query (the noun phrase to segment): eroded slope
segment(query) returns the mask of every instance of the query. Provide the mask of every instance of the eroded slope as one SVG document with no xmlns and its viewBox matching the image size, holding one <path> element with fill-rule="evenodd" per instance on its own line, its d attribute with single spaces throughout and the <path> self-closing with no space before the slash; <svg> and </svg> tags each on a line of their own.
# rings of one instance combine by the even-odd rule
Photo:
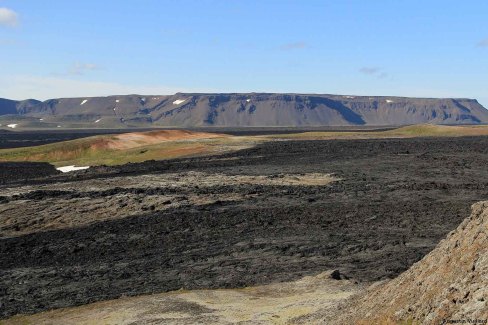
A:
<svg viewBox="0 0 488 325">
<path fill-rule="evenodd" d="M 342 311 L 342 317 L 335 323 L 340 324 L 344 321 L 350 322 L 354 320 L 359 324 L 374 324 L 378 323 L 393 324 L 398 322 L 411 320 L 420 324 L 441 324 L 447 320 L 463 323 L 469 323 L 477 320 L 484 321 L 488 320 L 488 202 L 481 202 L 473 205 L 471 216 L 463 221 L 459 227 L 448 235 L 434 250 L 395 279 L 383 284 L 374 287 L 361 297 L 356 299 L 349 303 L 348 312 Z"/>
</svg>

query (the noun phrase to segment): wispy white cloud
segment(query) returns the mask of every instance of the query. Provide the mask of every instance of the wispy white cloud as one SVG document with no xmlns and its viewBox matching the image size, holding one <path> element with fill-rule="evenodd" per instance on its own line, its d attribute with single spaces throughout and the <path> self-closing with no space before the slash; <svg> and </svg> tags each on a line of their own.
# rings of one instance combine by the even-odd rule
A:
<svg viewBox="0 0 488 325">
<path fill-rule="evenodd" d="M 479 47 L 488 47 L 488 37 L 487 39 L 482 40 L 476 45 Z"/>
<path fill-rule="evenodd" d="M 360 72 L 367 75 L 374 75 L 380 72 L 381 69 L 376 67 L 363 67 L 359 69 Z"/>
<path fill-rule="evenodd" d="M 0 26 L 9 27 L 16 27 L 19 23 L 19 21 L 18 14 L 14 11 L 10 9 L 4 7 L 0 7 Z"/>
<path fill-rule="evenodd" d="M 100 69 L 100 68 L 97 64 L 91 63 L 87 63 L 75 62 L 68 70 L 67 74 L 72 75 L 81 75 L 88 71 L 91 71 Z"/>
<path fill-rule="evenodd" d="M 177 92 L 210 92 L 216 90 L 208 89 L 189 89 L 160 85 L 134 85 L 111 82 L 76 80 L 71 78 L 57 77 L 29 76 L 23 75 L 21 76 L 0 76 L 0 98 L 18 99 L 17 100 L 32 98 L 43 100 L 52 98 L 69 97 L 83 97 L 102 96 L 132 94 L 151 95 L 158 95 L 173 94 Z"/>
<path fill-rule="evenodd" d="M 300 42 L 296 42 L 284 44 L 281 46 L 280 47 L 281 50 L 291 50 L 300 49 L 304 49 L 308 47 L 308 44 L 302 41 L 298 41 Z"/>
<path fill-rule="evenodd" d="M 388 74 L 380 68 L 376 67 L 363 67 L 359 69 L 359 72 L 363 74 L 376 77 L 379 79 L 383 79 L 389 76 L 388 75 Z"/>
</svg>

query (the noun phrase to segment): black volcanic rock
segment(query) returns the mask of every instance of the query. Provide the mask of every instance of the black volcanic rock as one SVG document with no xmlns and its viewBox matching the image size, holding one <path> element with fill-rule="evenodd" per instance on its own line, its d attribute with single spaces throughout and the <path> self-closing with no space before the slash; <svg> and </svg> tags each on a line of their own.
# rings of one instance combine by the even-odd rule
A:
<svg viewBox="0 0 488 325">
<path fill-rule="evenodd" d="M 0 185 L 11 182 L 19 182 L 25 180 L 32 179 L 40 177 L 45 177 L 59 174 L 60 172 L 56 170 L 54 166 L 48 163 L 40 162 L 0 162 Z"/>
<path fill-rule="evenodd" d="M 53 99 L 42 102 L 34 100 L 14 101 L 0 98 L 0 115 L 6 115 L 41 118 L 48 117 L 51 123 L 63 122 L 94 125 L 92 127 L 115 126 L 149 126 L 194 127 L 217 126 L 227 127 L 314 126 L 354 126 L 367 125 L 378 126 L 426 123 L 441 124 L 479 124 L 488 122 L 488 111 L 474 99 L 445 99 L 396 97 L 284 94 L 253 93 L 213 94 L 186 93 L 179 93 L 169 96 L 148 96 L 134 95 L 99 97 Z"/>
</svg>

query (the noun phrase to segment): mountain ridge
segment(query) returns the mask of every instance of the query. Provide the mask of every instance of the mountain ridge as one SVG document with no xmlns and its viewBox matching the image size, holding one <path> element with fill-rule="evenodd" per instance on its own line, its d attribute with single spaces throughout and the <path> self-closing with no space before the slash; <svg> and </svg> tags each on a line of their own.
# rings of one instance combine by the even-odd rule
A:
<svg viewBox="0 0 488 325">
<path fill-rule="evenodd" d="M 235 127 L 253 127 L 334 126 L 379 126 L 427 123 L 438 124 L 479 124 L 488 123 L 488 111 L 476 99 L 460 98 L 421 98 L 390 96 L 362 96 L 319 94 L 273 93 L 177 93 L 173 95 L 116 95 L 101 97 L 83 97 L 50 99 L 43 101 L 32 99 L 17 101 L 6 99 L 0 99 L 0 124 L 16 123 L 20 126 L 50 126 L 66 127 L 73 126 L 88 127 L 127 127 L 150 126 L 173 127 L 205 127 L 212 126 Z"/>
</svg>

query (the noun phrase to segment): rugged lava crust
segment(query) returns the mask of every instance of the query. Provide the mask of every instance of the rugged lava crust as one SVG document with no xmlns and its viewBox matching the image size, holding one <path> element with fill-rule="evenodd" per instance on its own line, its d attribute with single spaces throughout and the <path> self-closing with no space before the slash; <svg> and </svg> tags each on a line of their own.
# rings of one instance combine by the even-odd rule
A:
<svg viewBox="0 0 488 325">
<path fill-rule="evenodd" d="M 358 281 L 369 281 L 396 276 L 424 256 L 450 231 L 469 215 L 471 203 L 488 198 L 488 138 L 465 138 L 322 141 L 279 141 L 265 143 L 253 148 L 219 156 L 132 164 L 116 167 L 98 167 L 73 174 L 47 176 L 41 165 L 33 165 L 28 174 L 40 167 L 37 180 L 17 169 L 18 178 L 4 178 L 0 190 L 0 300 L 2 317 L 80 304 L 123 296 L 180 289 L 237 287 L 292 280 L 333 268 Z M 337 180 L 325 185 L 239 182 L 249 176 L 271 179 L 312 174 L 334 175 Z M 107 217 L 99 220 L 79 220 L 90 208 L 107 212 Z M 58 208 L 78 222 L 72 224 L 56 217 Z M 32 206 L 43 205 L 49 211 L 32 214 Z M 88 188 L 92 182 L 100 182 L 101 186 Z"/>
</svg>

